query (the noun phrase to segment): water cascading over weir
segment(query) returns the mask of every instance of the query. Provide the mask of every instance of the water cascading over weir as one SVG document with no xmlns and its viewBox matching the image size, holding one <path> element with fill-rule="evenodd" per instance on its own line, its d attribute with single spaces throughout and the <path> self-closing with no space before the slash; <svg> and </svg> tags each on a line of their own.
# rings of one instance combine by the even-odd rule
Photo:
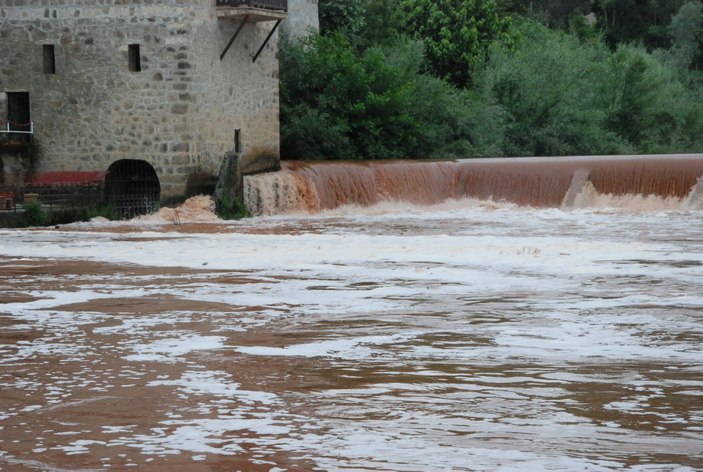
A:
<svg viewBox="0 0 703 472">
<path fill-rule="evenodd" d="M 598 196 L 652 198 L 669 201 L 672 206 L 687 209 L 703 209 L 703 154 L 676 155 L 516 158 L 471 159 L 448 161 L 282 161 L 282 171 L 249 176 L 244 179 L 244 197 L 247 208 L 253 215 L 267 215 L 297 212 L 313 213 L 346 205 L 369 206 L 385 201 L 394 201 L 420 205 L 432 205 L 451 199 L 472 198 L 534 207 L 579 208 L 591 206 Z"/>
</svg>

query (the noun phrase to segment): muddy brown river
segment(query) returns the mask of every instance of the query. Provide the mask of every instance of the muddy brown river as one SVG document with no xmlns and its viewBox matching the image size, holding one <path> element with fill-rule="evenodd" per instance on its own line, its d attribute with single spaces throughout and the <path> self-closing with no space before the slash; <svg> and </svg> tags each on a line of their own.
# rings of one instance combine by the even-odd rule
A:
<svg viewBox="0 0 703 472">
<path fill-rule="evenodd" d="M 39 230 L 0 230 L 0 471 L 176 470 L 181 471 L 387 470 L 410 471 L 460 470 L 481 471 L 505 470 L 674 471 L 703 470 L 703 212 L 673 209 L 561 210 L 462 201 L 426 208 L 395 204 L 309 215 L 245 219 L 240 222 L 190 225 L 94 223 Z"/>
</svg>

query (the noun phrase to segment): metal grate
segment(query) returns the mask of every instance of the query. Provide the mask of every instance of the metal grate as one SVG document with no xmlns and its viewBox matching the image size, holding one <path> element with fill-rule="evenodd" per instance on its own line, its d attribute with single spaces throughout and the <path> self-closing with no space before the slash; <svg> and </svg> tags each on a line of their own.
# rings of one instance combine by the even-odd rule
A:
<svg viewBox="0 0 703 472">
<path fill-rule="evenodd" d="M 106 199 L 109 206 L 114 209 L 122 219 L 127 219 L 153 212 L 157 207 L 160 197 L 160 184 L 155 171 L 151 165 L 144 161 L 138 160 L 122 160 L 114 163 L 110 166 L 106 180 Z"/>
</svg>

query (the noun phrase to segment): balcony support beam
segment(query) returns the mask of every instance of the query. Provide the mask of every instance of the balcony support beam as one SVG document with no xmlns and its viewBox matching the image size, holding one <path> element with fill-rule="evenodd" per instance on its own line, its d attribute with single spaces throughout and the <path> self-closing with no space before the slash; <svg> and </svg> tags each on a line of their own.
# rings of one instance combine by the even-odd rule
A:
<svg viewBox="0 0 703 472">
<path fill-rule="evenodd" d="M 261 53 L 267 44 L 282 21 L 282 20 L 278 19 L 272 29 L 269 33 L 265 40 L 254 56 L 253 55 L 252 63 L 255 63 Z"/>
<path fill-rule="evenodd" d="M 240 33 L 246 23 L 248 19 L 248 15 L 246 15 L 242 20 L 240 24 L 235 32 L 222 52 L 220 56 L 220 61 L 222 61 L 226 54 L 237 37 Z"/>
</svg>

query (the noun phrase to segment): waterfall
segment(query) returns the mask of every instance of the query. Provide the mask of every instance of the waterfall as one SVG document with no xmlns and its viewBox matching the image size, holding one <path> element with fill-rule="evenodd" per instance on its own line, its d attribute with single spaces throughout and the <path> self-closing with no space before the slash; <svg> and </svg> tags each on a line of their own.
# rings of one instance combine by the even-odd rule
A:
<svg viewBox="0 0 703 472">
<path fill-rule="evenodd" d="M 438 204 L 446 200 L 467 198 L 535 207 L 550 207 L 568 209 L 602 206 L 626 207 L 630 204 L 635 209 L 701 208 L 703 204 L 703 155 L 682 155 L 620 156 L 473 159 L 446 161 L 356 161 L 352 162 L 326 161 L 283 161 L 282 171 L 245 177 L 245 203 L 251 214 L 264 215 L 304 212 L 313 213 L 346 205 L 369 206 L 388 201 L 422 205 Z"/>
</svg>

